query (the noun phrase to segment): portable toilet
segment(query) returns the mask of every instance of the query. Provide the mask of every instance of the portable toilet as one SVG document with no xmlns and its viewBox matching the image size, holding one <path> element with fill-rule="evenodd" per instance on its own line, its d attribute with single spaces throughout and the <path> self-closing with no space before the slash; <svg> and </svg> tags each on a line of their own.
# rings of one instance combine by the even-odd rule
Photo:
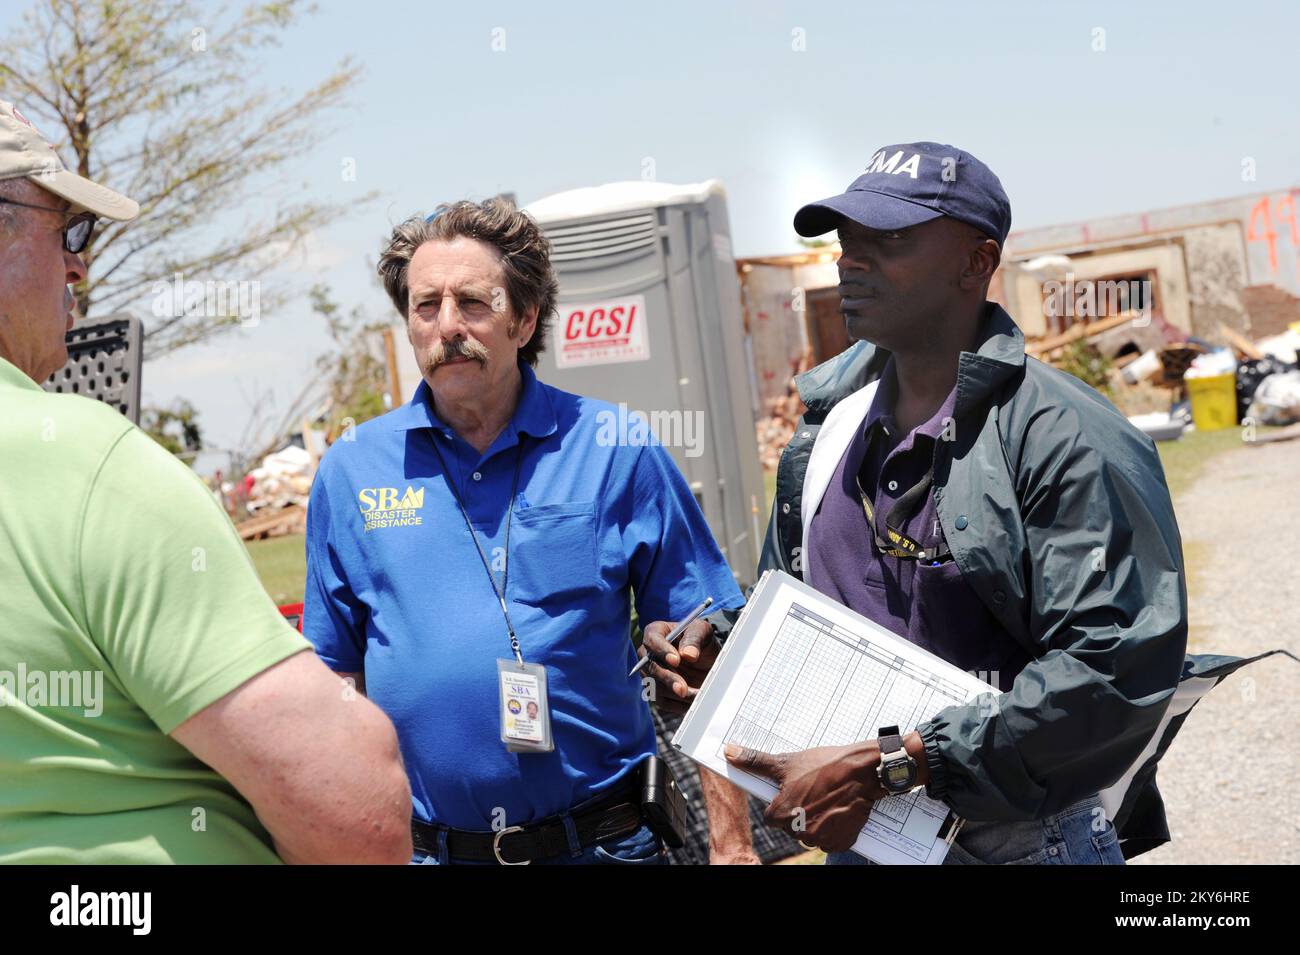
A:
<svg viewBox="0 0 1300 955">
<path fill-rule="evenodd" d="M 639 412 L 683 472 L 724 555 L 741 585 L 753 583 L 767 514 L 755 432 L 755 401 L 745 349 L 740 300 L 724 192 L 718 179 L 686 186 L 636 180 L 573 190 L 542 198 L 524 207 L 541 225 L 552 246 L 551 258 L 559 284 L 558 308 L 537 371 L 541 380 L 567 391 L 602 399 L 619 407 L 619 416 Z"/>
</svg>

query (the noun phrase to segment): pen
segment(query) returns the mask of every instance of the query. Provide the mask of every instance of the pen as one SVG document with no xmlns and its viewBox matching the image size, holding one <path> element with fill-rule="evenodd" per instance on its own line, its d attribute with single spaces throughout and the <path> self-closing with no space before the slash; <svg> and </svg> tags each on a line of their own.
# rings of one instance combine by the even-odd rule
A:
<svg viewBox="0 0 1300 955">
<path fill-rule="evenodd" d="M 676 641 L 688 626 L 703 614 L 714 602 L 711 595 L 698 605 L 666 638 L 670 645 Z M 652 659 L 647 648 L 647 653 L 629 673 L 629 677 L 634 675 L 644 667 Z"/>
</svg>

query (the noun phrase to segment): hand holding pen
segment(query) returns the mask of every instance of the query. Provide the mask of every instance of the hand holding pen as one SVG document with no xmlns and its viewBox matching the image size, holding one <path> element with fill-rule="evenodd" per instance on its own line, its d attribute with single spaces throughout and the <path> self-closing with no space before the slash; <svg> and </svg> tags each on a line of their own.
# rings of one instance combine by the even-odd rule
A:
<svg viewBox="0 0 1300 955">
<path fill-rule="evenodd" d="M 643 640 L 638 652 L 641 658 L 628 676 L 634 675 L 643 669 L 655 679 L 653 702 L 669 712 L 684 713 L 718 654 L 719 645 L 710 622 L 699 618 L 715 603 L 709 596 L 678 624 L 658 620 L 643 627 Z"/>
</svg>

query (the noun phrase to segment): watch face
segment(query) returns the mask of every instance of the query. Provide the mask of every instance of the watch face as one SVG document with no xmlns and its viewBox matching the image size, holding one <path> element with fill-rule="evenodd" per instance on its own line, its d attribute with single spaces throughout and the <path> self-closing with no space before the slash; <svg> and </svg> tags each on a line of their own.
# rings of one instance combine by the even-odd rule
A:
<svg viewBox="0 0 1300 955">
<path fill-rule="evenodd" d="M 916 768 L 910 758 L 892 760 L 882 765 L 880 774 L 882 785 L 890 792 L 901 793 L 910 789 L 915 780 Z"/>
</svg>

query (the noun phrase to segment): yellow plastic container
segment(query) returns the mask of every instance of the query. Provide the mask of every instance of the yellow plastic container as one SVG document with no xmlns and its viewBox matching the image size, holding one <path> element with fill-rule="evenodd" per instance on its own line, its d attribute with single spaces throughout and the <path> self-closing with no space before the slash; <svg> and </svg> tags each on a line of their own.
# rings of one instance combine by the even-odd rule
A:
<svg viewBox="0 0 1300 955">
<path fill-rule="evenodd" d="M 1198 431 L 1210 431 L 1231 428 L 1238 425 L 1235 380 L 1235 373 L 1201 377 L 1190 377 L 1183 379 L 1188 389 L 1193 423 Z"/>
</svg>

